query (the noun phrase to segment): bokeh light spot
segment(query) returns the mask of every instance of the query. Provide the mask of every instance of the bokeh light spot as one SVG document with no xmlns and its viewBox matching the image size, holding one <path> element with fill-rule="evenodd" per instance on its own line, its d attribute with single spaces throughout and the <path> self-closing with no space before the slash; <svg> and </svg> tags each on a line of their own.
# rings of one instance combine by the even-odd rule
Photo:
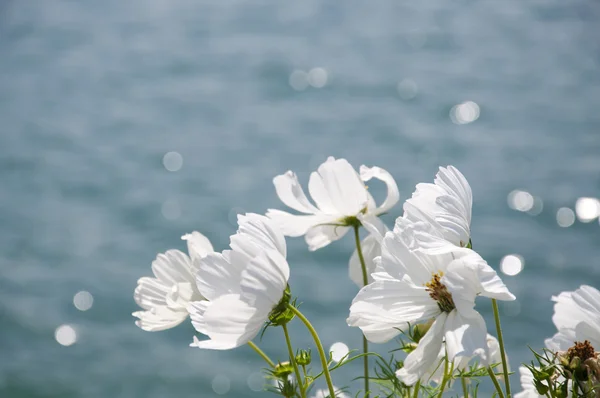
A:
<svg viewBox="0 0 600 398">
<path fill-rule="evenodd" d="M 256 392 L 261 391 L 264 389 L 265 384 L 265 380 L 262 374 L 260 373 L 253 373 L 248 377 L 247 382 L 248 386 L 251 390 Z"/>
<path fill-rule="evenodd" d="M 585 197 L 580 197 L 576 202 L 575 211 L 578 218 L 581 222 L 590 222 L 597 218 L 600 214 L 600 203 L 597 198 Z"/>
<path fill-rule="evenodd" d="M 325 86 L 327 82 L 328 78 L 328 74 L 325 69 L 320 67 L 316 67 L 309 71 L 307 80 L 309 84 L 313 87 L 317 88 L 321 88 Z"/>
<path fill-rule="evenodd" d="M 223 395 L 229 392 L 231 384 L 229 379 L 227 376 L 223 375 L 218 375 L 213 378 L 212 383 L 212 388 L 215 393 L 219 395 Z"/>
<path fill-rule="evenodd" d="M 78 310 L 82 311 L 86 311 L 90 309 L 92 307 L 93 303 L 93 297 L 90 292 L 84 291 L 80 291 L 74 295 L 73 301 L 74 305 Z"/>
<path fill-rule="evenodd" d="M 510 192 L 507 198 L 508 206 L 512 209 L 525 212 L 532 209 L 535 201 L 533 196 L 528 192 L 520 190 L 514 190 Z"/>
<path fill-rule="evenodd" d="M 557 211 L 556 218 L 557 222 L 560 227 L 565 227 L 563 228 L 569 227 L 574 224 L 575 218 L 575 214 L 573 210 L 564 206 Z"/>
<path fill-rule="evenodd" d="M 527 211 L 527 213 L 533 216 L 536 216 L 540 214 L 543 210 L 544 204 L 543 206 L 543 201 L 540 197 L 534 196 L 533 199 L 533 205 L 530 210 Z"/>
<path fill-rule="evenodd" d="M 473 122 L 479 118 L 480 114 L 480 109 L 479 105 L 472 101 L 466 101 L 466 102 L 456 105 L 452 107 L 450 113 L 450 117 L 453 123 L 458 124 L 467 124 Z"/>
<path fill-rule="evenodd" d="M 500 266 L 501 271 L 506 275 L 513 276 L 519 274 L 522 270 L 524 266 L 524 261 L 522 257 L 514 254 L 510 254 L 505 256 L 501 261 Z"/>
<path fill-rule="evenodd" d="M 349 353 L 349 349 L 347 345 L 341 342 L 337 342 L 333 344 L 332 344 L 329 350 L 331 353 L 333 361 L 338 362 L 345 356 Z"/>
<path fill-rule="evenodd" d="M 71 325 L 63 324 L 58 327 L 55 331 L 55 338 L 58 343 L 64 346 L 69 346 L 75 343 L 77 339 L 77 334 L 75 330 Z"/>
<path fill-rule="evenodd" d="M 167 152 L 163 157 L 163 164 L 166 170 L 173 172 L 180 170 L 183 164 L 183 159 L 182 155 L 177 152 Z"/>
<path fill-rule="evenodd" d="M 412 80 L 408 79 L 404 79 L 398 83 L 397 88 L 400 97 L 405 100 L 409 100 L 415 98 L 418 92 L 418 87 L 416 83 Z"/>
<path fill-rule="evenodd" d="M 294 70 L 289 77 L 289 84 L 293 89 L 297 91 L 301 91 L 305 90 L 308 86 L 308 74 L 301 70 Z"/>
</svg>

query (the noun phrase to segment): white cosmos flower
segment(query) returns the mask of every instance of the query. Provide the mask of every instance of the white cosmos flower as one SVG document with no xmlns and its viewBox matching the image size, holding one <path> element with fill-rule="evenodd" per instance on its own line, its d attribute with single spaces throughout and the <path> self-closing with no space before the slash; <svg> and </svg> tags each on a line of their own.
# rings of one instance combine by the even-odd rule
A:
<svg viewBox="0 0 600 398">
<path fill-rule="evenodd" d="M 362 288 L 353 301 L 347 322 L 351 326 L 359 326 L 369 341 L 380 343 L 390 340 L 411 325 L 427 322 L 433 319 L 433 323 L 414 351 L 407 356 L 403 368 L 398 371 L 399 378 L 407 385 L 412 385 L 425 376 L 435 362 L 444 342 L 449 361 L 458 356 L 470 357 L 478 354 L 484 362 L 490 360 L 486 341 L 487 331 L 484 319 L 474 308 L 476 296 L 484 296 L 501 300 L 511 300 L 515 299 L 493 269 L 476 252 L 465 248 L 435 255 L 419 250 L 411 250 L 413 238 L 412 229 L 427 228 L 427 224 L 421 222 L 413 223 L 400 217 L 393 231 L 386 233 L 382 243 L 382 254 L 373 277 L 375 282 Z"/>
<path fill-rule="evenodd" d="M 198 260 L 197 287 L 207 301 L 197 301 L 190 304 L 189 309 L 193 325 L 197 331 L 208 336 L 209 340 L 200 341 L 195 337 L 191 346 L 212 349 L 231 349 L 247 343 L 255 337 L 268 319 L 270 312 L 280 301 L 286 288 L 289 275 L 289 269 L 286 259 L 286 243 L 283 235 L 267 217 L 252 213 L 238 216 L 239 229 L 235 235 L 231 236 L 230 250 L 226 250 L 221 253 L 212 253 Z"/>
<path fill-rule="evenodd" d="M 545 341 L 546 346 L 553 351 L 564 351 L 573 345 L 575 341 L 581 342 L 588 340 L 593 347 L 600 352 L 600 291 L 590 286 L 584 285 L 572 292 L 563 292 L 557 296 L 553 296 L 552 300 L 556 302 L 554 306 L 554 314 L 552 319 L 558 331 L 552 338 Z"/>
<path fill-rule="evenodd" d="M 422 221 L 432 225 L 433 231 L 428 234 L 417 234 L 416 238 L 423 249 L 432 252 L 446 251 L 450 249 L 447 242 L 459 247 L 465 247 L 469 245 L 472 204 L 472 191 L 465 177 L 453 166 L 440 167 L 433 184 L 429 183 L 421 183 L 417 185 L 412 197 L 404 203 L 404 218 L 411 221 Z"/>
<path fill-rule="evenodd" d="M 361 166 L 359 175 L 346 159 L 336 159 L 330 156 L 325 163 L 320 165 L 317 171 L 311 173 L 308 186 L 310 194 L 316 205 L 309 202 L 294 172 L 290 171 L 278 176 L 273 179 L 277 194 L 283 203 L 302 214 L 298 215 L 279 210 L 271 209 L 267 210 L 267 216 L 274 220 L 285 235 L 295 237 L 305 235 L 305 239 L 311 251 L 319 249 L 344 236 L 350 227 L 346 226 L 346 219 L 366 213 L 379 215 L 387 211 L 397 203 L 399 198 L 399 192 L 393 177 L 386 171 L 378 167 L 371 167 Z M 373 178 L 379 179 L 387 185 L 387 196 L 383 203 L 377 207 L 373 198 L 366 188 L 365 183 Z"/>
<path fill-rule="evenodd" d="M 175 327 L 186 319 L 188 315 L 187 307 L 190 301 L 201 300 L 202 298 L 196 287 L 193 260 L 205 256 L 213 251 L 213 247 L 207 238 L 199 232 L 195 231 L 190 234 L 186 234 L 181 238 L 187 241 L 189 256 L 178 250 L 172 250 L 159 254 L 152 264 L 152 270 L 155 277 L 143 277 L 139 279 L 134 294 L 135 302 L 145 310 L 134 312 L 133 316 L 138 318 L 136 325 L 146 331 L 159 331 Z"/>
</svg>

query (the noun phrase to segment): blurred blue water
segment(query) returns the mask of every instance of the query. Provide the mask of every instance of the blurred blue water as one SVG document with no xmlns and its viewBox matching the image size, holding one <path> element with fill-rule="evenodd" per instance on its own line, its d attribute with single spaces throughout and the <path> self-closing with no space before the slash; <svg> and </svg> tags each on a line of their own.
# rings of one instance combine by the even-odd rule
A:
<svg viewBox="0 0 600 398">
<path fill-rule="evenodd" d="M 196 228 L 208 236 L 219 250 L 226 247 L 236 213 L 280 207 L 271 182 L 273 176 L 292 168 L 305 183 L 310 172 L 329 155 L 348 158 L 353 164 L 381 165 L 395 176 L 405 200 L 418 182 L 432 180 L 438 165 L 455 164 L 468 177 L 474 192 L 473 241 L 476 249 L 497 269 L 503 255 L 517 253 L 526 260 L 523 273 L 503 278 L 518 298 L 518 305 L 505 308 L 506 339 L 513 369 L 529 357 L 526 343 L 538 348 L 553 333 L 551 295 L 586 283 L 600 287 L 600 227 L 597 221 L 559 228 L 555 211 L 583 196 L 600 196 L 600 148 L 599 3 L 588 1 L 480 1 L 378 2 L 133 0 L 129 1 L 9 0 L 0 3 L 0 359 L 0 397 L 216 397 L 211 384 L 216 375 L 231 378 L 230 397 L 262 396 L 248 387 L 247 380 L 262 364 L 247 347 L 227 352 L 207 352 L 187 348 L 193 329 L 188 323 L 165 333 L 145 333 L 135 327 L 130 313 L 137 309 L 131 296 L 137 279 L 150 273 L 150 264 L 157 252 L 184 246 L 179 236 Z M 361 334 L 345 326 L 348 306 L 357 289 L 345 276 L 353 242 L 348 238 L 315 253 L 308 253 L 302 239 L 289 239 L 292 286 L 327 347 L 337 340 L 358 348 Z M 520 188 L 544 199 L 543 212 L 536 216 L 508 209 L 507 194 Z M 328 72 L 326 86 L 296 91 L 288 84 L 292 71 L 322 67 Z M 469 100 L 480 105 L 480 118 L 471 124 L 454 125 L 448 115 L 453 105 Z M 62 347 L 53 336 L 60 324 L 74 325 L 78 340 L 73 346 Z M 277 329 L 267 333 L 262 344 L 270 355 L 283 359 L 284 350 Z M 92 310 L 80 312 L 73 305 L 73 295 L 82 289 L 94 294 Z M 170 173 L 162 165 L 163 154 L 178 151 L 184 159 L 182 170 Z M 336 385 L 346 385 L 361 370 L 358 364 L 335 375 Z M 417 86 L 416 97 L 405 100 L 396 86 L 406 78 Z M 296 323 L 291 330 L 299 346 L 311 344 L 308 334 Z M 384 218 L 390 226 L 402 210 L 398 207 Z M 482 299 L 481 309 L 491 327 L 490 308 Z M 382 187 L 371 187 L 381 197 Z"/>
</svg>

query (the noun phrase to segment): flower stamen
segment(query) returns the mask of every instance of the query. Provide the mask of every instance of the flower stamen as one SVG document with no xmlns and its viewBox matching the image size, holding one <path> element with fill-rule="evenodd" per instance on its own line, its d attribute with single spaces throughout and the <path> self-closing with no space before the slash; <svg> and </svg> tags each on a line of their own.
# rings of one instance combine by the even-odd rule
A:
<svg viewBox="0 0 600 398">
<path fill-rule="evenodd" d="M 456 308 L 452 296 L 452 294 L 448 291 L 446 286 L 440 281 L 443 276 L 443 272 L 437 272 L 439 273 L 434 273 L 432 279 L 424 285 L 431 298 L 436 301 L 441 311 L 446 312 L 450 312 Z"/>
</svg>

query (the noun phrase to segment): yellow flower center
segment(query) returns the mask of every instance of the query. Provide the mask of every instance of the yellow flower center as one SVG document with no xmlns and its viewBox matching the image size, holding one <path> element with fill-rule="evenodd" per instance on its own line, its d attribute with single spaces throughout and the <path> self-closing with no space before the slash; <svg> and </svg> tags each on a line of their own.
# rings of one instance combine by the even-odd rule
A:
<svg viewBox="0 0 600 398">
<path fill-rule="evenodd" d="M 439 273 L 434 273 L 432 279 L 424 285 L 431 298 L 436 301 L 441 311 L 446 312 L 450 312 L 455 309 L 455 305 L 452 296 L 452 294 L 448 291 L 446 286 L 440 281 L 443 276 L 443 272 L 437 272 Z"/>
</svg>

